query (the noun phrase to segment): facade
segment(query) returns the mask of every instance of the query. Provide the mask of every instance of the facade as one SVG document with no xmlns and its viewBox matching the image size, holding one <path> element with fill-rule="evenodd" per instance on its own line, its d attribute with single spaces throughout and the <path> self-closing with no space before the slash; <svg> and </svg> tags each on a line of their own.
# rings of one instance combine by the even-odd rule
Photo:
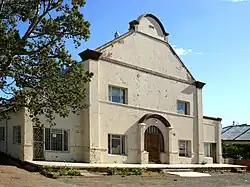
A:
<svg viewBox="0 0 250 187">
<path fill-rule="evenodd" d="M 168 35 L 159 19 L 148 13 L 129 23 L 129 31 L 95 50 L 88 49 L 79 54 L 87 70 L 94 73 L 93 79 L 86 87 L 88 94 L 87 103 L 90 107 L 82 111 L 81 115 L 71 115 L 64 119 L 57 117 L 55 127 L 33 128 L 33 124 L 29 118 L 25 109 L 16 114 L 9 120 L 0 123 L 0 150 L 22 160 L 68 161 L 94 163 L 139 163 L 143 164 L 150 163 L 185 164 L 194 163 L 222 163 L 221 142 L 221 118 L 203 117 L 202 89 L 205 84 L 194 79 L 194 78 L 178 56 L 168 42 Z M 15 136 L 17 136 L 17 144 Z"/>
</svg>

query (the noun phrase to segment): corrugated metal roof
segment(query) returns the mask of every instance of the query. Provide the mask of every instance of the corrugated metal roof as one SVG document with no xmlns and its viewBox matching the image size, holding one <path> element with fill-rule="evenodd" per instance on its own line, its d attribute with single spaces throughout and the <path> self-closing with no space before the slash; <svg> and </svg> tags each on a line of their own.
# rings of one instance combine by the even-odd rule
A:
<svg viewBox="0 0 250 187">
<path fill-rule="evenodd" d="M 222 140 L 247 140 L 245 141 L 249 140 L 250 142 L 250 125 L 244 124 L 242 125 L 237 125 L 224 127 L 222 130 Z"/>
</svg>

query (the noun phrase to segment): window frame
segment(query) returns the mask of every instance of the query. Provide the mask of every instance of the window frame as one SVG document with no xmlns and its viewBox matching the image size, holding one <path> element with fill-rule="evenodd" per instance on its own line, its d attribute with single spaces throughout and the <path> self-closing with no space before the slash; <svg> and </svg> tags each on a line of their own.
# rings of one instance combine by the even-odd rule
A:
<svg viewBox="0 0 250 187">
<path fill-rule="evenodd" d="M 191 140 L 180 140 L 178 141 L 179 151 L 179 157 L 191 157 Z M 185 144 L 184 149 L 185 149 L 184 152 L 186 153 L 182 154 L 182 152 L 181 154 L 180 147 L 181 149 L 180 144 L 183 143 Z"/>
<path fill-rule="evenodd" d="M 181 115 L 190 115 L 190 102 L 181 100 L 177 100 L 177 105 L 176 110 L 177 108 L 177 113 Z M 183 110 L 179 110 L 179 104 L 184 104 L 184 110 L 185 111 L 181 112 Z"/>
<path fill-rule="evenodd" d="M 126 148 L 127 144 L 126 141 L 127 137 L 126 135 L 116 134 L 108 134 L 108 154 L 111 155 L 125 156 L 127 155 L 127 151 Z M 115 153 L 112 152 L 113 148 L 112 147 L 112 141 L 113 139 L 120 140 L 120 152 L 119 154 Z M 115 137 L 112 136 L 120 136 L 119 138 Z M 124 145 L 121 144 L 124 143 Z"/>
<path fill-rule="evenodd" d="M 108 101 L 113 103 L 126 104 L 128 103 L 127 96 L 128 89 L 123 87 L 112 85 L 108 85 Z M 115 101 L 111 98 L 113 98 L 112 90 L 113 88 L 118 89 L 119 89 L 120 98 L 120 102 Z M 124 98 L 122 99 L 121 98 L 122 96 Z M 121 101 L 122 100 L 122 103 Z"/>
<path fill-rule="evenodd" d="M 204 142 L 204 156 L 207 157 L 212 157 L 212 153 L 211 152 L 212 148 L 211 150 L 212 146 L 212 143 L 208 142 Z M 208 149 L 206 149 L 206 144 L 207 146 Z"/>
<path fill-rule="evenodd" d="M 5 126 L 0 126 L 0 129 L 2 128 L 3 130 L 2 131 L 0 130 L 0 142 L 5 142 L 6 140 L 6 131 Z M 1 136 L 1 131 L 3 134 Z"/>
<path fill-rule="evenodd" d="M 13 144 L 20 145 L 22 141 L 22 139 L 21 135 L 22 137 L 21 132 L 22 132 L 21 127 L 20 125 L 14 125 L 12 129 L 12 137 L 13 135 L 12 140 Z M 17 132 L 15 131 L 18 130 Z M 17 133 L 19 134 L 16 134 Z M 21 139 L 18 139 L 19 138 Z"/>
<path fill-rule="evenodd" d="M 70 152 L 70 131 L 69 129 L 55 128 L 44 128 L 44 150 L 47 152 Z M 60 134 L 58 133 L 54 133 L 57 131 L 61 131 L 60 135 L 62 135 L 61 142 L 61 147 L 62 149 L 60 150 L 52 149 L 53 145 L 52 147 L 52 138 L 53 134 Z M 65 147 L 65 132 L 67 132 L 67 147 Z M 48 140 L 46 140 L 46 135 L 47 137 L 46 133 L 48 132 L 49 133 Z"/>
</svg>

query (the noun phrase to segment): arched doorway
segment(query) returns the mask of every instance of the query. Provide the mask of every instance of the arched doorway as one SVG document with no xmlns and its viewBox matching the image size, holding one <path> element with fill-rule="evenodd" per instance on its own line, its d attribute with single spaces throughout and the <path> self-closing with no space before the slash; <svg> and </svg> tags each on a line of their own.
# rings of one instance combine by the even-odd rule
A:
<svg viewBox="0 0 250 187">
<path fill-rule="evenodd" d="M 158 163 L 160 163 L 160 153 L 163 152 L 164 152 L 164 138 L 160 130 L 155 126 L 150 126 L 146 129 L 145 134 L 144 146 L 145 150 L 149 153 L 149 162 Z"/>
</svg>

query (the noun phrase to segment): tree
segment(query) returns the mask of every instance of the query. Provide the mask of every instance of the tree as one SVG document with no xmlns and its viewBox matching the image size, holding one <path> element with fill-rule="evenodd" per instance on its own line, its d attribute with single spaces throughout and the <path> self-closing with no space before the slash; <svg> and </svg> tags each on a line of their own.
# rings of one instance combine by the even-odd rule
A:
<svg viewBox="0 0 250 187">
<path fill-rule="evenodd" d="M 79 47 L 82 41 L 86 41 L 89 37 L 89 22 L 85 20 L 83 15 L 80 10 L 85 4 L 85 0 L 0 0 L 0 117 L 5 119 L 8 115 L 8 110 L 17 111 L 24 107 L 28 109 L 30 116 L 36 124 L 40 124 L 39 116 L 44 115 L 51 124 L 56 115 L 63 117 L 68 116 L 70 112 L 79 113 L 85 106 L 84 101 L 86 94 L 85 85 L 90 81 L 93 74 L 84 70 L 83 64 L 79 63 L 73 59 L 66 48 L 66 40 L 72 40 L 76 48 Z"/>
</svg>

